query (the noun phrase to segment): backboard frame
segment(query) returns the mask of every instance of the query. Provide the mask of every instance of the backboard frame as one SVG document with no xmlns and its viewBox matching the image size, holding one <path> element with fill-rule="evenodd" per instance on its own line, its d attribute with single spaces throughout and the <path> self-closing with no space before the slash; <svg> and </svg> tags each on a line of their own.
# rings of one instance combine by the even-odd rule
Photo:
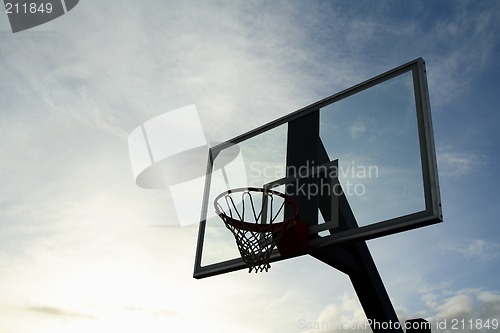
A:
<svg viewBox="0 0 500 333">
<path fill-rule="evenodd" d="M 412 72 L 421 161 L 425 209 L 418 212 L 340 232 L 317 240 L 313 239 L 309 243 L 315 247 L 325 247 L 354 241 L 367 240 L 426 226 L 443 221 L 440 196 L 435 148 L 425 64 L 422 57 L 414 60 L 319 101 L 234 138 L 211 148 L 209 154 L 206 175 L 204 196 L 200 221 L 193 277 L 198 279 L 247 268 L 244 262 L 239 258 L 202 266 L 202 256 L 207 214 L 209 202 L 209 192 L 211 181 L 212 166 L 214 158 L 223 150 L 274 128 L 317 111 L 331 104 L 383 82 L 407 72 Z M 281 259 L 276 249 L 271 257 L 270 263 Z"/>
</svg>

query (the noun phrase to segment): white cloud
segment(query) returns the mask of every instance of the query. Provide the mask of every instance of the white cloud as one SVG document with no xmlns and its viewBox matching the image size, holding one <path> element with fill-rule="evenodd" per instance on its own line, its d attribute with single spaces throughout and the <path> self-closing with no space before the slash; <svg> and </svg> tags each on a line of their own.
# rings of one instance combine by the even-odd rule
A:
<svg viewBox="0 0 500 333">
<path fill-rule="evenodd" d="M 313 320 L 302 319 L 297 323 L 300 331 L 305 333 L 324 332 L 339 332 L 344 331 L 347 329 L 351 332 L 367 332 L 368 324 L 366 318 L 358 300 L 348 293 L 344 293 L 341 297 L 337 297 L 337 303 L 329 304 L 322 310 L 317 318 Z"/>
<path fill-rule="evenodd" d="M 443 244 L 443 248 L 447 251 L 453 253 L 457 253 L 468 259 L 488 261 L 498 258 L 498 251 L 500 248 L 500 244 L 493 240 L 477 239 L 472 240 L 465 240 L 462 242 L 456 242 L 449 244 Z"/>
<path fill-rule="evenodd" d="M 469 314 L 473 313 L 473 302 L 472 298 L 468 295 L 462 294 L 451 297 L 445 300 L 442 304 L 438 305 L 436 309 L 438 312 L 435 317 L 442 318 L 463 318 Z"/>
<path fill-rule="evenodd" d="M 498 315 L 500 307 L 500 293 L 478 289 L 466 289 L 453 292 L 446 289 L 434 289 L 433 293 L 425 293 L 421 297 L 428 300 L 432 299 L 432 302 L 426 301 L 426 308 L 412 314 L 402 308 L 397 309 L 399 319 L 402 324 L 409 319 L 424 317 L 432 326 L 432 332 L 441 333 L 453 331 L 451 325 L 456 324 L 455 328 L 460 326 L 460 332 L 490 332 L 493 327 L 478 329 L 468 323 L 471 319 L 474 326 L 478 322 L 487 323 L 488 320 L 490 325 L 496 321 L 498 326 Z M 352 295 L 344 294 L 341 301 L 326 306 L 315 320 L 303 320 L 298 323 L 300 331 L 305 333 L 324 332 L 338 332 L 345 331 L 348 327 L 350 332 L 370 332 L 366 319 L 358 301 Z M 464 319 L 465 327 L 461 326 Z"/>
<path fill-rule="evenodd" d="M 440 176 L 447 177 L 458 177 L 470 175 L 480 171 L 481 169 L 488 161 L 486 157 L 480 154 L 473 152 L 462 152 L 454 151 L 451 147 L 440 149 L 438 149 L 437 154 L 439 172 Z"/>
<path fill-rule="evenodd" d="M 456 330 L 457 326 L 461 332 L 490 332 L 492 327 L 476 327 L 475 324 L 483 324 L 489 323 L 490 326 L 495 319 L 498 330 L 498 315 L 500 308 L 500 294 L 497 292 L 478 289 L 465 289 L 454 292 L 446 298 L 442 292 L 440 302 L 431 310 L 433 314 L 429 319 L 433 324 L 433 332 L 449 332 L 454 330 L 452 328 L 454 324 Z"/>
</svg>

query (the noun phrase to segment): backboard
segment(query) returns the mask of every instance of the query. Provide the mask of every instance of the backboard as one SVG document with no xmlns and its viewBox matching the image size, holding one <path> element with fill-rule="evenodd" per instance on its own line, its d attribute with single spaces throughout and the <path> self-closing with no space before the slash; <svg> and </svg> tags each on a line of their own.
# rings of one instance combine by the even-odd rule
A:
<svg viewBox="0 0 500 333">
<path fill-rule="evenodd" d="M 209 155 L 193 277 L 201 278 L 246 268 L 239 254 L 233 236 L 214 212 L 214 200 L 222 192 L 234 187 L 251 187 L 270 188 L 287 194 L 297 202 L 301 220 L 307 222 L 309 230 L 309 246 L 311 250 L 357 240 L 367 240 L 440 222 L 442 218 L 435 152 L 424 59 L 420 58 L 387 72 L 211 148 Z M 357 225 L 348 229 L 339 224 L 339 205 L 351 211 Z M 236 170 L 225 167 L 225 156 L 236 150 L 243 161 Z M 284 259 L 276 248 L 271 257 L 271 262 Z"/>
</svg>

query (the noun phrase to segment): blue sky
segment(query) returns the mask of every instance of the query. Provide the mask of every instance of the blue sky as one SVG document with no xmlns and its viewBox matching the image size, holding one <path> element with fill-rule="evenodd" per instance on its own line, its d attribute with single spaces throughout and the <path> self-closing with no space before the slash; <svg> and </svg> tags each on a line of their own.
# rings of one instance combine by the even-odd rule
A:
<svg viewBox="0 0 500 333">
<path fill-rule="evenodd" d="M 496 1 L 364 1 L 285 1 L 141 2 L 125 1 L 120 3 L 81 1 L 72 11 L 55 20 L 30 30 L 12 35 L 6 15 L 0 15 L 0 272 L 0 330 L 5 333 L 36 332 L 165 332 L 201 330 L 205 332 L 322 332 L 301 327 L 298 321 L 338 323 L 364 321 L 364 315 L 347 277 L 312 258 L 304 257 L 275 264 L 268 274 L 249 275 L 246 270 L 199 281 L 192 278 L 197 228 L 156 228 L 151 225 L 176 225 L 178 219 L 167 191 L 143 189 L 135 186 L 128 155 L 127 137 L 134 128 L 159 114 L 195 103 L 208 139 L 220 142 L 420 56 L 426 59 L 445 223 L 367 242 L 400 319 L 422 316 L 432 321 L 447 319 L 500 319 L 498 216 L 498 122 L 500 4 Z"/>
</svg>

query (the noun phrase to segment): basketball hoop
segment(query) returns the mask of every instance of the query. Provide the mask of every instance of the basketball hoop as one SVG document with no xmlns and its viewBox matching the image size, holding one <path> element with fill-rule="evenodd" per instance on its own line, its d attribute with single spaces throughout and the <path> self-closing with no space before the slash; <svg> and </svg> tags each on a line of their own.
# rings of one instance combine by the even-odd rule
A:
<svg viewBox="0 0 500 333">
<path fill-rule="evenodd" d="M 233 233 L 242 259 L 246 264 L 250 272 L 256 272 L 268 271 L 272 252 L 277 245 L 281 255 L 290 255 L 290 243 L 298 239 L 305 239 L 307 243 L 307 228 L 294 228 L 304 224 L 298 221 L 298 208 L 296 202 L 290 197 L 282 193 L 270 189 L 248 187 L 232 189 L 222 193 L 216 197 L 214 204 L 216 213 L 220 216 L 228 229 Z M 292 229 L 302 234 L 302 238 L 293 233 L 291 237 L 287 236 Z M 300 249 L 304 249 L 304 244 L 298 244 Z M 288 253 L 281 253 L 280 246 Z M 288 237 L 288 242 L 283 240 Z"/>
</svg>

